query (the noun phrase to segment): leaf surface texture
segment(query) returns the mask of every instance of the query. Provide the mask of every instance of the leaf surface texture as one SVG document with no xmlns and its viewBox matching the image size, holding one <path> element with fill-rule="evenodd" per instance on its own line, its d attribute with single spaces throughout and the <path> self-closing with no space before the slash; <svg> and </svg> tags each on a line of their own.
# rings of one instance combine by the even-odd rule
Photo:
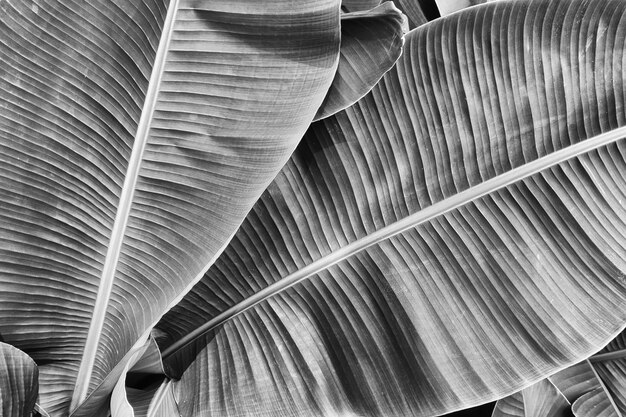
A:
<svg viewBox="0 0 626 417">
<path fill-rule="evenodd" d="M 181 365 L 182 378 L 176 385 L 183 415 L 251 415 L 253 409 L 272 415 L 435 415 L 503 397 L 591 354 L 617 334 L 626 317 L 622 308 L 626 254 L 624 244 L 624 142 L 593 146 L 602 134 L 613 132 L 621 139 L 626 121 L 624 101 L 624 2 L 612 1 L 502 2 L 476 7 L 424 25 L 408 35 L 401 60 L 366 97 L 348 109 L 313 125 L 289 162 L 255 206 L 221 257 L 195 288 L 158 326 L 171 337 L 163 346 L 167 354 L 178 350 L 178 342 L 191 334 L 195 342 L 171 357 Z M 375 234 L 431 207 L 446 209 L 392 237 L 379 238 Z M 535 161 L 549 161 L 551 166 L 520 180 L 516 174 Z M 480 197 L 460 198 L 490 180 L 503 183 Z M 564 151 L 589 141 L 592 150 L 571 160 L 562 156 Z M 205 325 L 202 338 L 192 333 Z"/>
<path fill-rule="evenodd" d="M 6 343 L 0 342 L 0 416 L 7 417 L 30 417 L 32 412 L 35 408 L 38 392 L 38 371 L 37 366 L 33 360 L 26 354 L 20 350 Z"/>
<path fill-rule="evenodd" d="M 0 237 L 0 334 L 4 340 L 30 354 L 41 366 L 41 403 L 52 415 L 67 415 L 71 398 L 73 410 L 88 399 L 100 403 L 111 390 L 132 352 L 163 314 L 200 278 L 224 247 L 251 207 L 292 153 L 325 96 L 336 71 L 340 46 L 339 1 L 278 1 L 274 2 L 224 1 L 49 1 L 35 2 L 0 2 L 0 165 L 3 233 Z"/>
</svg>

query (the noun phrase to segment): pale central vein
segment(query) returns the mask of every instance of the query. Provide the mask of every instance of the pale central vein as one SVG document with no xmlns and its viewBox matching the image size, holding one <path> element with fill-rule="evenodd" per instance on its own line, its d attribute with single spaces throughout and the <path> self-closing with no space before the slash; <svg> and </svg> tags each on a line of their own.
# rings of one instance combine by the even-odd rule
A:
<svg viewBox="0 0 626 417">
<path fill-rule="evenodd" d="M 142 160 L 149 134 L 150 126 L 156 104 L 167 53 L 175 20 L 174 16 L 178 7 L 178 0 L 172 0 L 169 6 L 150 79 L 130 158 L 119 202 L 103 267 L 97 296 L 78 374 L 72 398 L 71 409 L 75 409 L 87 395 L 104 323 L 126 230 L 138 179 Z"/>
<path fill-rule="evenodd" d="M 283 278 L 233 306 L 221 313 L 173 344 L 163 351 L 163 358 L 168 357 L 197 338 L 269 298 L 370 247 L 390 238 L 413 228 L 507 186 L 570 159 L 614 142 L 626 136 L 626 125 L 567 147 L 520 166 L 436 203 L 353 242 L 315 261 L 303 268 Z"/>
<path fill-rule="evenodd" d="M 624 359 L 626 358 L 626 349 L 622 349 L 616 351 L 599 354 L 594 355 L 589 358 L 589 362 L 594 363 Z"/>
</svg>

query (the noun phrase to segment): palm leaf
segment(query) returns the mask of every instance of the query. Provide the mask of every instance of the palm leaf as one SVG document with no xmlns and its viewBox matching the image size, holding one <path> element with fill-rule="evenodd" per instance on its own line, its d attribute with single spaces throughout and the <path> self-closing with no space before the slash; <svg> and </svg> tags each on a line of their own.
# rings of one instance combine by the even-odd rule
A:
<svg viewBox="0 0 626 417">
<path fill-rule="evenodd" d="M 3 233 L 0 239 L 0 335 L 11 344 L 29 353 L 41 368 L 41 401 L 52 414 L 67 415 L 69 407 L 77 414 L 95 415 L 125 368 L 161 315 L 179 300 L 217 258 L 249 210 L 292 153 L 325 97 L 336 73 L 340 44 L 339 2 L 334 0 L 265 2 L 176 0 L 171 2 L 156 0 L 137 2 L 103 0 L 91 2 L 52 1 L 44 3 L 0 2 L 0 165 Z M 402 29 L 400 24 L 386 26 L 385 39 L 400 38 Z M 380 18 L 401 15 L 387 5 Z M 386 68 L 376 67 L 372 71 L 386 71 L 392 63 L 389 57 Z M 369 87 L 364 83 L 358 87 L 363 95 Z M 379 42 L 374 46 L 386 48 L 389 43 Z"/>
<path fill-rule="evenodd" d="M 623 76 L 625 3 L 617 1 L 502 2 L 472 8 L 420 27 L 408 35 L 401 60 L 364 99 L 345 111 L 312 126 L 292 158 L 254 207 L 223 254 L 196 287 L 157 326 L 170 337 L 163 344 L 164 354 L 180 364 L 181 380 L 173 385 L 183 415 L 247 415 L 258 409 L 270 415 L 435 415 L 501 398 L 593 353 L 617 334 L 626 319 L 622 305 L 625 292 L 624 271 L 626 267 L 624 190 L 626 120 Z"/>
</svg>

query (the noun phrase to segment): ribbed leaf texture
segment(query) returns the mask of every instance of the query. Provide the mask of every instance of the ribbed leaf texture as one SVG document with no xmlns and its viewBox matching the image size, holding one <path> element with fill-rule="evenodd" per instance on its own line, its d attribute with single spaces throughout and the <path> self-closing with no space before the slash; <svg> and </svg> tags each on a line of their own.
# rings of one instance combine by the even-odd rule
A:
<svg viewBox="0 0 626 417">
<path fill-rule="evenodd" d="M 0 342 L 0 417 L 30 417 L 35 408 L 38 392 L 38 371 L 37 366 L 33 360 L 26 354 L 13 346 Z"/>
<path fill-rule="evenodd" d="M 170 336 L 161 345 L 179 367 L 183 378 L 173 385 L 182 415 L 415 415 L 436 415 L 504 397 L 592 354 L 614 337 L 625 321 L 626 268 L 624 182 L 626 148 L 623 140 L 626 123 L 624 72 L 626 3 L 619 1 L 557 1 L 503 1 L 475 7 L 419 27 L 408 35 L 401 60 L 366 97 L 349 109 L 312 126 L 294 155 L 252 210 L 226 250 L 197 286 L 157 327 Z"/>
<path fill-rule="evenodd" d="M 517 413 L 518 409 L 525 410 L 535 409 L 542 407 L 563 408 L 563 400 L 565 396 L 569 402 L 567 408 L 569 412 L 571 402 L 571 411 L 575 417 L 623 417 L 626 413 L 626 354 L 625 346 L 626 332 L 623 332 L 601 351 L 587 360 L 567 368 L 532 386 L 498 401 L 492 417 L 524 416 L 531 415 L 543 416 L 548 414 L 540 413 Z M 559 395 L 548 395 L 547 384 L 556 387 Z M 532 397 L 525 394 L 530 391 L 544 394 Z M 520 403 L 522 396 L 524 401 Z"/>
<path fill-rule="evenodd" d="M 316 115 L 314 120 L 320 120 L 348 107 L 367 94 L 386 72 L 395 64 L 401 53 L 403 41 L 402 37 L 408 30 L 407 18 L 390 2 L 386 2 L 371 10 L 342 14 L 341 23 L 342 43 L 341 41 L 340 57 L 336 74 L 328 93 Z"/>
<path fill-rule="evenodd" d="M 493 412 L 492 417 L 562 417 L 570 416 L 570 404 L 565 397 L 548 379 L 539 382 L 515 394 L 498 401 Z"/>
<path fill-rule="evenodd" d="M 88 402 L 102 404 L 134 351 L 157 321 L 207 271 L 255 202 L 294 150 L 327 93 L 338 65 L 340 41 L 340 4 L 337 0 L 252 2 L 240 0 L 209 1 L 191 0 L 99 0 L 86 2 L 45 0 L 40 2 L 0 1 L 0 224 L 0 335 L 4 340 L 30 354 L 41 367 L 41 404 L 53 415 L 65 415 Z M 82 408 L 75 415 L 97 415 L 96 409 Z"/>
<path fill-rule="evenodd" d="M 572 406 L 572 410 L 575 417 L 620 417 L 606 392 L 604 388 L 599 387 L 587 393 L 578 399 Z"/>
</svg>

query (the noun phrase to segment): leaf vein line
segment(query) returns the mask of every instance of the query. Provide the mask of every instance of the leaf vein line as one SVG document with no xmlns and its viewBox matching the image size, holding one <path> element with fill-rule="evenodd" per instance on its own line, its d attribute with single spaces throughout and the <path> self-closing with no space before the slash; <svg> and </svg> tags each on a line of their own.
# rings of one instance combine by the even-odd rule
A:
<svg viewBox="0 0 626 417">
<path fill-rule="evenodd" d="M 315 261 L 301 269 L 284 277 L 253 295 L 229 308 L 163 350 L 163 357 L 167 358 L 196 339 L 271 297 L 370 247 L 429 221 L 503 188 L 568 160 L 597 149 L 626 137 L 626 125 L 571 145 L 506 172 L 467 189 L 453 196 L 444 199 L 353 242 Z"/>
<path fill-rule="evenodd" d="M 144 103 L 134 140 L 130 158 L 120 197 L 118 209 L 116 214 L 104 263 L 89 330 L 87 336 L 72 398 L 70 409 L 75 409 L 87 396 L 96 356 L 112 290 L 118 263 L 135 192 L 144 153 L 149 134 L 152 117 L 156 106 L 161 80 L 173 29 L 179 0 L 171 0 L 164 24 L 148 86 Z"/>
</svg>

